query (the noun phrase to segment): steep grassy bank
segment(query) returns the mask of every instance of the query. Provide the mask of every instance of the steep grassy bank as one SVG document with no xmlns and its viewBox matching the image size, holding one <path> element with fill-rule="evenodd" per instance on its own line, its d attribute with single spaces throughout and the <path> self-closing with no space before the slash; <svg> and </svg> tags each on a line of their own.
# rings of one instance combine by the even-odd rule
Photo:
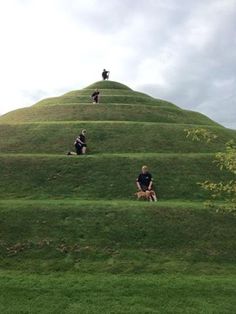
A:
<svg viewBox="0 0 236 314">
<path fill-rule="evenodd" d="M 228 129 L 213 127 L 204 127 L 219 137 L 210 144 L 203 142 L 194 142 L 186 138 L 185 128 L 198 127 L 191 125 L 161 123 L 127 122 L 119 121 L 113 122 L 95 121 L 85 122 L 81 121 L 79 122 L 32 123 L 16 124 L 0 124 L 0 130 L 1 134 L 0 141 L 0 153 L 47 153 L 54 154 L 59 153 L 63 154 L 70 149 L 74 149 L 73 144 L 75 139 L 80 133 L 83 128 L 87 129 L 87 137 L 89 154 L 104 153 L 150 153 L 148 152 L 159 153 L 165 152 L 172 153 L 185 153 L 200 152 L 205 153 L 221 151 L 225 149 L 225 142 L 231 139 L 236 139 L 236 132 Z"/>
<path fill-rule="evenodd" d="M 136 190 L 135 180 L 140 171 L 141 165 L 146 164 L 149 166 L 154 178 L 155 187 L 160 199 L 173 199 L 192 200 L 207 199 L 207 194 L 196 184 L 208 179 L 216 180 L 233 178 L 223 171 L 221 171 L 212 163 L 213 155 L 201 154 L 120 154 L 85 156 L 29 155 L 0 155 L 1 168 L 0 166 L 0 194 L 2 198 L 39 198 L 43 199 L 48 198 L 70 198 L 95 199 L 134 199 L 134 193 Z"/>
<path fill-rule="evenodd" d="M 173 206 L 135 202 L 97 202 L 63 201 L 55 200 L 53 201 L 5 201 L 0 202 L 0 235 L 1 239 L 0 248 L 1 255 L 0 264 L 1 268 L 30 272 L 72 271 L 81 273 L 135 273 L 178 274 L 210 275 L 217 274 L 228 275 L 236 272 L 236 242 L 235 231 L 236 217 L 230 214 L 219 214 L 212 210 L 201 209 L 201 204 L 198 208 L 185 207 L 173 208 Z"/>
</svg>

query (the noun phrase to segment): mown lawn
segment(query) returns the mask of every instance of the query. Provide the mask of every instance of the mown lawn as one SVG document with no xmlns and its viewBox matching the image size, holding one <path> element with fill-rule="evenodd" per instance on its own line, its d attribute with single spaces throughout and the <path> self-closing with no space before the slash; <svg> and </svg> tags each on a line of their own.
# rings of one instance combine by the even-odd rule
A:
<svg viewBox="0 0 236 314">
<path fill-rule="evenodd" d="M 28 274 L 13 272 L 0 272 L 0 312 L 5 314 L 22 313 L 27 313 L 58 314 L 69 313 L 73 314 L 84 313 L 91 314 L 96 313 L 141 313 L 162 313 L 211 314 L 235 313 L 236 309 L 235 288 L 236 290 L 236 277 L 208 276 L 164 275 L 112 275 L 106 274 L 90 275 L 67 273 L 54 273 L 47 275 Z"/>
<path fill-rule="evenodd" d="M 214 275 L 214 274 L 223 275 L 235 274 L 236 246 L 236 237 L 235 233 L 236 217 L 231 214 L 224 214 L 216 213 L 215 210 L 204 209 L 200 203 L 197 207 L 187 203 L 185 208 L 181 202 L 176 208 L 173 203 L 154 204 L 138 202 L 100 201 L 95 202 L 74 200 L 68 201 L 51 200 L 53 201 L 7 201 L 0 203 L 0 265 L 1 269 L 46 273 L 53 271 L 71 271 L 81 273 L 144 274 L 142 273 L 165 274 Z"/>
<path fill-rule="evenodd" d="M 160 200 L 176 199 L 189 200 L 202 200 L 208 197 L 206 193 L 197 183 L 207 180 L 218 181 L 230 180 L 233 177 L 229 175 L 224 171 L 220 171 L 213 162 L 214 154 L 152 154 L 143 153 L 139 154 L 112 154 L 79 156 L 41 155 L 0 155 L 0 161 L 1 165 L 0 170 L 0 196 L 3 198 L 17 198 L 21 197 L 46 199 L 44 198 L 79 198 L 91 200 L 96 199 L 111 199 L 109 200 L 124 199 L 135 200 L 134 194 L 136 191 L 135 181 L 140 171 L 142 165 L 148 165 L 153 176 L 156 190 Z"/>
<path fill-rule="evenodd" d="M 236 215 L 218 213 L 213 209 L 205 209 L 201 202 L 163 201 L 156 203 L 112 200 L 90 201 L 75 199 L 47 200 L 36 200 L 13 199 L 0 201 L 0 314 L 36 313 L 70 313 L 164 313 L 205 313 L 235 313 L 236 309 L 235 291 L 236 287 L 236 236 L 235 232 Z"/>
<path fill-rule="evenodd" d="M 194 142 L 186 138 L 186 133 L 183 129 L 200 126 L 182 124 L 118 121 L 77 121 L 67 122 L 60 121 L 60 122 L 9 124 L 0 124 L 0 149 L 1 153 L 35 153 L 64 154 L 69 150 L 74 149 L 73 143 L 75 139 L 80 133 L 82 129 L 87 129 L 87 141 L 89 150 L 88 154 L 107 153 L 208 153 L 212 153 L 224 150 L 226 142 L 232 139 L 236 139 L 236 132 L 232 130 L 222 128 L 205 126 L 204 127 L 218 136 L 217 140 L 210 144 L 203 142 Z"/>
</svg>

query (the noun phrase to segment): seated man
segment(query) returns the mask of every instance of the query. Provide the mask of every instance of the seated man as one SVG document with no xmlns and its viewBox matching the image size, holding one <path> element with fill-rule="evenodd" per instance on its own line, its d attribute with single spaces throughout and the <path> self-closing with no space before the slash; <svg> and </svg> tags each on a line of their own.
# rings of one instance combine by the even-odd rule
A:
<svg viewBox="0 0 236 314">
<path fill-rule="evenodd" d="M 148 172 L 148 167 L 144 165 L 143 167 L 142 165 L 142 172 L 141 172 L 136 180 L 136 184 L 139 191 L 145 191 L 143 192 L 149 191 L 153 191 L 153 192 L 149 199 L 151 201 L 157 201 L 157 198 L 155 193 L 153 189 L 153 181 L 151 173 Z"/>
<path fill-rule="evenodd" d="M 102 76 L 103 80 L 108 80 L 109 78 L 109 74 L 110 72 L 104 69 L 102 73 Z"/>
</svg>

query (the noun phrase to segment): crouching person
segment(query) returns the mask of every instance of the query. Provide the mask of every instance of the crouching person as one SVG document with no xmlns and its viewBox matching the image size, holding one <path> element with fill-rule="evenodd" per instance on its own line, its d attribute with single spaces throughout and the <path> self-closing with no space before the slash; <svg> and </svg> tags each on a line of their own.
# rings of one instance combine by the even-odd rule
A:
<svg viewBox="0 0 236 314">
<path fill-rule="evenodd" d="M 100 91 L 99 93 L 98 89 L 97 89 L 92 93 L 91 97 L 93 101 L 93 104 L 99 104 Z"/>
<path fill-rule="evenodd" d="M 86 139 L 85 134 L 86 136 L 86 131 L 84 128 L 81 132 L 81 133 L 76 139 L 74 143 L 75 149 L 76 152 L 68 152 L 68 155 L 79 155 L 86 154 L 87 145 L 86 143 Z"/>
<path fill-rule="evenodd" d="M 139 191 L 142 192 L 146 192 L 146 195 L 150 202 L 151 201 L 157 201 L 157 197 L 155 191 L 154 192 L 153 180 L 152 176 L 150 172 L 148 172 L 148 167 L 144 165 L 145 166 L 142 166 L 141 172 L 136 180 L 136 184 Z"/>
<path fill-rule="evenodd" d="M 86 139 L 85 134 L 86 136 L 86 131 L 84 128 L 81 132 L 81 134 L 76 138 L 75 143 L 74 143 L 77 155 L 84 154 L 86 154 L 87 145 L 86 144 Z"/>
</svg>

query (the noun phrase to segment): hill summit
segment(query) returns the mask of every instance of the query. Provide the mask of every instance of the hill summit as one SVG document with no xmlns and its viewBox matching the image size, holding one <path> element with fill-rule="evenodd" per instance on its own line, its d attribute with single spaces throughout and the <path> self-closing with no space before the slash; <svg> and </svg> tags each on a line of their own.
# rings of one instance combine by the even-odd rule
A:
<svg viewBox="0 0 236 314">
<path fill-rule="evenodd" d="M 85 89 L 96 89 L 94 88 L 103 89 L 117 89 L 128 90 L 132 91 L 132 89 L 126 85 L 123 84 L 118 82 L 107 80 L 102 80 L 104 81 L 99 81 L 92 84 L 84 88 Z"/>
<path fill-rule="evenodd" d="M 156 99 L 146 94 L 136 91 L 123 84 L 112 81 L 98 81 L 80 90 L 71 91 L 61 96 L 48 98 L 40 101 L 28 108 L 19 109 L 8 113 L 0 117 L 0 123 L 10 122 L 14 122 L 18 123 L 23 122 L 58 121 L 132 121 L 163 123 L 179 123 L 218 126 L 219 125 L 205 116 L 199 113 L 181 109 L 177 106 L 167 101 L 160 99 Z M 93 105 L 90 97 L 92 93 L 97 87 L 100 92 L 100 102 L 99 106 Z"/>
</svg>

